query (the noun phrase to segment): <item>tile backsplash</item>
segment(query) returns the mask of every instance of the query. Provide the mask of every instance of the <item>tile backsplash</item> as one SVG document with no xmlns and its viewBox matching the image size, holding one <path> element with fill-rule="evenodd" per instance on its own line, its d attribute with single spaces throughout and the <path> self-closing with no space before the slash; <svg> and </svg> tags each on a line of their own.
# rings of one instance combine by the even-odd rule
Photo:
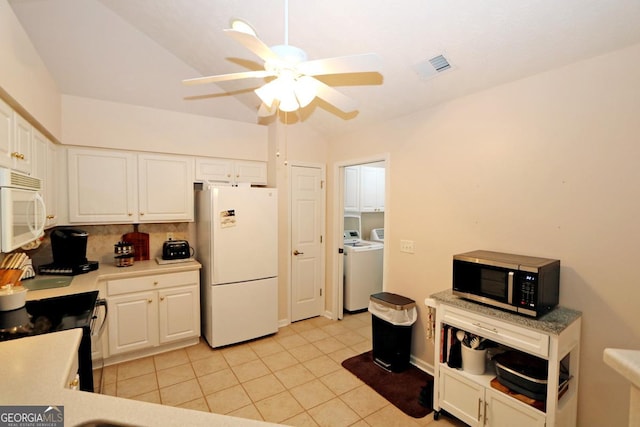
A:
<svg viewBox="0 0 640 427">
<path fill-rule="evenodd" d="M 60 227 L 61 228 L 74 228 L 84 230 L 89 234 L 87 246 L 87 260 L 100 261 L 100 264 L 114 264 L 114 245 L 122 239 L 122 235 L 134 231 L 133 224 L 114 224 L 112 225 L 87 225 Z M 138 225 L 138 232 L 149 233 L 149 251 L 150 259 L 161 257 L 163 244 L 167 239 L 167 233 L 173 233 L 174 240 L 188 240 L 191 246 L 195 248 L 195 223 L 159 223 L 157 224 L 142 224 Z M 33 259 L 34 266 L 46 264 L 53 261 L 49 236 L 51 230 L 48 230 L 40 247 L 37 249 L 25 252 Z"/>
</svg>

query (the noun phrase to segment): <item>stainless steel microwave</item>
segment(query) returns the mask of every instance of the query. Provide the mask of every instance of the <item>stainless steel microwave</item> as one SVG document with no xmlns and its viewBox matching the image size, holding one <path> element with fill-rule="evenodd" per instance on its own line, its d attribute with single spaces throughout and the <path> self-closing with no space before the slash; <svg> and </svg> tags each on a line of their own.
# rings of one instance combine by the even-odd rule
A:
<svg viewBox="0 0 640 427">
<path fill-rule="evenodd" d="M 453 294 L 471 300 L 532 317 L 538 317 L 552 310 L 557 306 L 559 298 L 559 282 L 560 260 L 480 250 L 454 255 L 453 260 Z"/>
</svg>

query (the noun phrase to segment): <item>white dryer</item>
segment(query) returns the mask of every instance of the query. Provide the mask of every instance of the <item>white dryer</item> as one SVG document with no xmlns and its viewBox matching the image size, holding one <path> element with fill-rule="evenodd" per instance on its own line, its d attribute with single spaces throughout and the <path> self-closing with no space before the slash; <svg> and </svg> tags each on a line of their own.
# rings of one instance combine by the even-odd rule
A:
<svg viewBox="0 0 640 427">
<path fill-rule="evenodd" d="M 377 293 L 382 292 L 383 260 L 383 244 L 378 242 L 373 242 L 361 240 L 358 231 L 354 230 L 346 230 L 345 235 L 344 250 L 345 254 L 344 271 L 344 309 L 348 311 L 356 311 L 363 310 L 368 308 L 370 295 Z"/>
<path fill-rule="evenodd" d="M 384 243 L 384 228 L 375 228 L 371 230 L 369 240 L 371 241 Z"/>
</svg>

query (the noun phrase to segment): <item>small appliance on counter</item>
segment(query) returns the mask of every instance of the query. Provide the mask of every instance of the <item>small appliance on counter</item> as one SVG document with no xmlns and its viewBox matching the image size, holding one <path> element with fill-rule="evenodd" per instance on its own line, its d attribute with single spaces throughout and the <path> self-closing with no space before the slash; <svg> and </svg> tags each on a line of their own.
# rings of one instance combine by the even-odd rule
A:
<svg viewBox="0 0 640 427">
<path fill-rule="evenodd" d="M 133 266 L 135 258 L 134 256 L 135 252 L 133 243 L 129 242 L 125 242 L 121 241 L 114 245 L 114 253 L 115 265 L 118 267 L 122 267 Z"/>
<path fill-rule="evenodd" d="M 169 240 L 164 242 L 163 247 L 162 260 L 174 260 L 187 259 L 192 256 L 192 251 L 188 241 L 184 240 Z"/>
<path fill-rule="evenodd" d="M 453 256 L 453 294 L 474 301 L 534 318 L 539 317 L 551 311 L 558 305 L 559 295 L 560 260 L 482 250 L 478 250 Z"/>
<path fill-rule="evenodd" d="M 76 229 L 56 229 L 50 234 L 53 258 L 54 262 L 49 264 L 39 266 L 38 271 L 39 274 L 59 275 L 74 275 L 86 273 L 98 269 L 99 264 L 98 261 L 88 261 L 86 257 L 86 253 L 88 233 L 82 230 Z"/>
</svg>

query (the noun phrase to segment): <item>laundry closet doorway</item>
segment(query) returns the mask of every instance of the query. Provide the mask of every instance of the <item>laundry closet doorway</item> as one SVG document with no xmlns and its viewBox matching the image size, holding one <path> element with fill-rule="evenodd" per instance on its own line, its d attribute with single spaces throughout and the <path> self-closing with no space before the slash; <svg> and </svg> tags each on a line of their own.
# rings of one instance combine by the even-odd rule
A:
<svg viewBox="0 0 640 427">
<path fill-rule="evenodd" d="M 377 284 L 372 288 L 358 289 L 358 304 L 353 302 L 353 287 L 345 294 L 345 286 L 353 285 L 353 264 L 354 256 L 352 246 L 345 243 L 345 231 L 357 231 L 358 237 L 366 245 L 369 240 L 383 241 L 388 212 L 385 216 L 385 206 L 389 196 L 389 155 L 385 154 L 368 158 L 342 162 L 336 165 L 336 195 L 334 215 L 334 236 L 336 260 L 334 270 L 333 302 L 334 318 L 341 319 L 346 311 L 361 311 L 366 309 L 368 296 L 373 288 L 383 290 L 386 275 L 384 257 L 386 250 L 383 243 L 377 244 L 380 257 L 376 258 L 375 264 L 371 264 L 372 257 L 368 257 L 368 264 L 364 267 L 367 273 L 369 268 L 378 269 L 376 273 L 369 274 L 365 282 L 369 283 L 373 276 Z M 346 258 L 351 254 L 352 258 L 345 264 Z"/>
</svg>

